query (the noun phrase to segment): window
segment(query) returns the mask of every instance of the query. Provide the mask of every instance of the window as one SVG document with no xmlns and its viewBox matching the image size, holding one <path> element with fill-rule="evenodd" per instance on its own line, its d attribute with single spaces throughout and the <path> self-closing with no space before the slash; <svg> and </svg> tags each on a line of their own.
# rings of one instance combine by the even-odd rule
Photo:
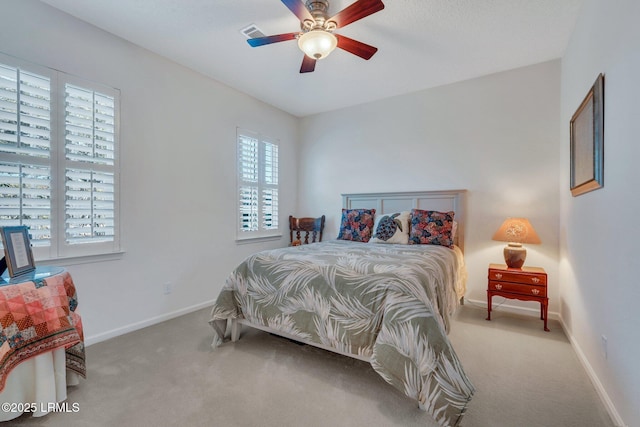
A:
<svg viewBox="0 0 640 427">
<path fill-rule="evenodd" d="M 118 168 L 117 153 L 119 92 L 114 89 L 88 82 L 61 72 L 25 63 L 0 54 L 0 226 L 25 225 L 29 227 L 35 258 L 47 259 L 119 252 L 118 207 Z"/>
<path fill-rule="evenodd" d="M 264 237 L 279 236 L 278 209 L 278 145 L 266 137 L 249 131 L 238 129 L 237 136 L 238 176 L 238 221 L 237 236 L 238 240 Z"/>
</svg>

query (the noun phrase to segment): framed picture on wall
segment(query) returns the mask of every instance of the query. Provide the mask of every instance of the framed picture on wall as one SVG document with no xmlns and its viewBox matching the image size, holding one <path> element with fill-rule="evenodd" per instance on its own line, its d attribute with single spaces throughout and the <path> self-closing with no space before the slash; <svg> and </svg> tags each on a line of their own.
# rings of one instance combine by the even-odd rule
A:
<svg viewBox="0 0 640 427">
<path fill-rule="evenodd" d="M 570 189 L 573 197 L 601 188 L 604 184 L 603 180 L 604 174 L 604 74 L 599 74 L 595 82 L 578 108 L 571 119 L 570 124 Z"/>
<path fill-rule="evenodd" d="M 14 226 L 12 227 L 0 227 L 0 233 L 4 249 L 6 265 L 9 271 L 9 277 L 13 277 L 33 271 L 35 267 L 27 226 Z"/>
</svg>

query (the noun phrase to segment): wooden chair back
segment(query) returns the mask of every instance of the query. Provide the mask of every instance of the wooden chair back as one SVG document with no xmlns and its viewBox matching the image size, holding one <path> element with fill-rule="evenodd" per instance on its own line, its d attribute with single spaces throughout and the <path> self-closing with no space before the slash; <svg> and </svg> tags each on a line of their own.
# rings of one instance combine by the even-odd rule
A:
<svg viewBox="0 0 640 427">
<path fill-rule="evenodd" d="M 307 217 L 297 218 L 289 215 L 290 241 L 292 245 L 313 243 L 322 241 L 322 237 L 325 221 L 325 214 L 320 217 L 316 218 Z"/>
</svg>

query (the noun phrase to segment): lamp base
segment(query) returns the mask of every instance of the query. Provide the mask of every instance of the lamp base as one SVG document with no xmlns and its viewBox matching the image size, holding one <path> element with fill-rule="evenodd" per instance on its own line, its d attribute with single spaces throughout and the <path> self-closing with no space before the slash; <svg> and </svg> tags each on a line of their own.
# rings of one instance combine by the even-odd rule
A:
<svg viewBox="0 0 640 427">
<path fill-rule="evenodd" d="M 505 262 L 508 268 L 520 269 L 523 265 L 526 258 L 526 249 L 519 243 L 509 243 L 503 250 Z"/>
</svg>

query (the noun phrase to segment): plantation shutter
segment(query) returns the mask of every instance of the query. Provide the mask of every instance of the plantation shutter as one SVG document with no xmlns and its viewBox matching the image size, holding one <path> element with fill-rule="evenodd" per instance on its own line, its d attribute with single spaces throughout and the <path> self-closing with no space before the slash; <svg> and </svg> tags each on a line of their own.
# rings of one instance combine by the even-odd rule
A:
<svg viewBox="0 0 640 427">
<path fill-rule="evenodd" d="M 257 134 L 247 131 L 238 130 L 238 216 L 238 238 L 242 239 L 278 235 L 278 145 L 269 141 Z"/>
<path fill-rule="evenodd" d="M 107 95 L 66 83 L 65 89 L 65 237 L 66 244 L 92 243 L 113 241 L 115 233 L 115 123 L 115 98 Z"/>
<path fill-rule="evenodd" d="M 0 53 L 0 227 L 22 225 L 28 226 L 34 256 L 38 261 L 79 256 L 111 254 L 119 251 L 118 184 L 118 159 L 117 142 L 119 107 L 119 91 L 115 89 L 5 55 Z"/>
<path fill-rule="evenodd" d="M 51 96 L 50 89 L 51 83 L 49 78 L 30 73 L 17 68 L 0 65 L 0 151 L 7 153 L 20 154 L 48 158 L 50 150 L 51 118 Z"/>
<path fill-rule="evenodd" d="M 0 153 L 2 157 L 0 164 L 0 226 L 27 225 L 30 229 L 31 241 L 34 246 L 45 246 L 50 244 L 51 234 L 51 171 L 50 162 L 51 140 L 51 78 L 14 67 L 0 64 Z"/>
<path fill-rule="evenodd" d="M 269 230 L 278 230 L 278 146 L 272 143 L 263 142 L 264 152 L 263 161 L 264 179 L 264 185 L 261 193 L 262 199 L 262 220 L 263 228 Z"/>
<path fill-rule="evenodd" d="M 257 231 L 259 228 L 258 215 L 258 173 L 259 169 L 258 140 L 247 136 L 239 136 L 238 140 L 239 178 L 239 227 L 241 232 L 252 231 Z"/>
</svg>

